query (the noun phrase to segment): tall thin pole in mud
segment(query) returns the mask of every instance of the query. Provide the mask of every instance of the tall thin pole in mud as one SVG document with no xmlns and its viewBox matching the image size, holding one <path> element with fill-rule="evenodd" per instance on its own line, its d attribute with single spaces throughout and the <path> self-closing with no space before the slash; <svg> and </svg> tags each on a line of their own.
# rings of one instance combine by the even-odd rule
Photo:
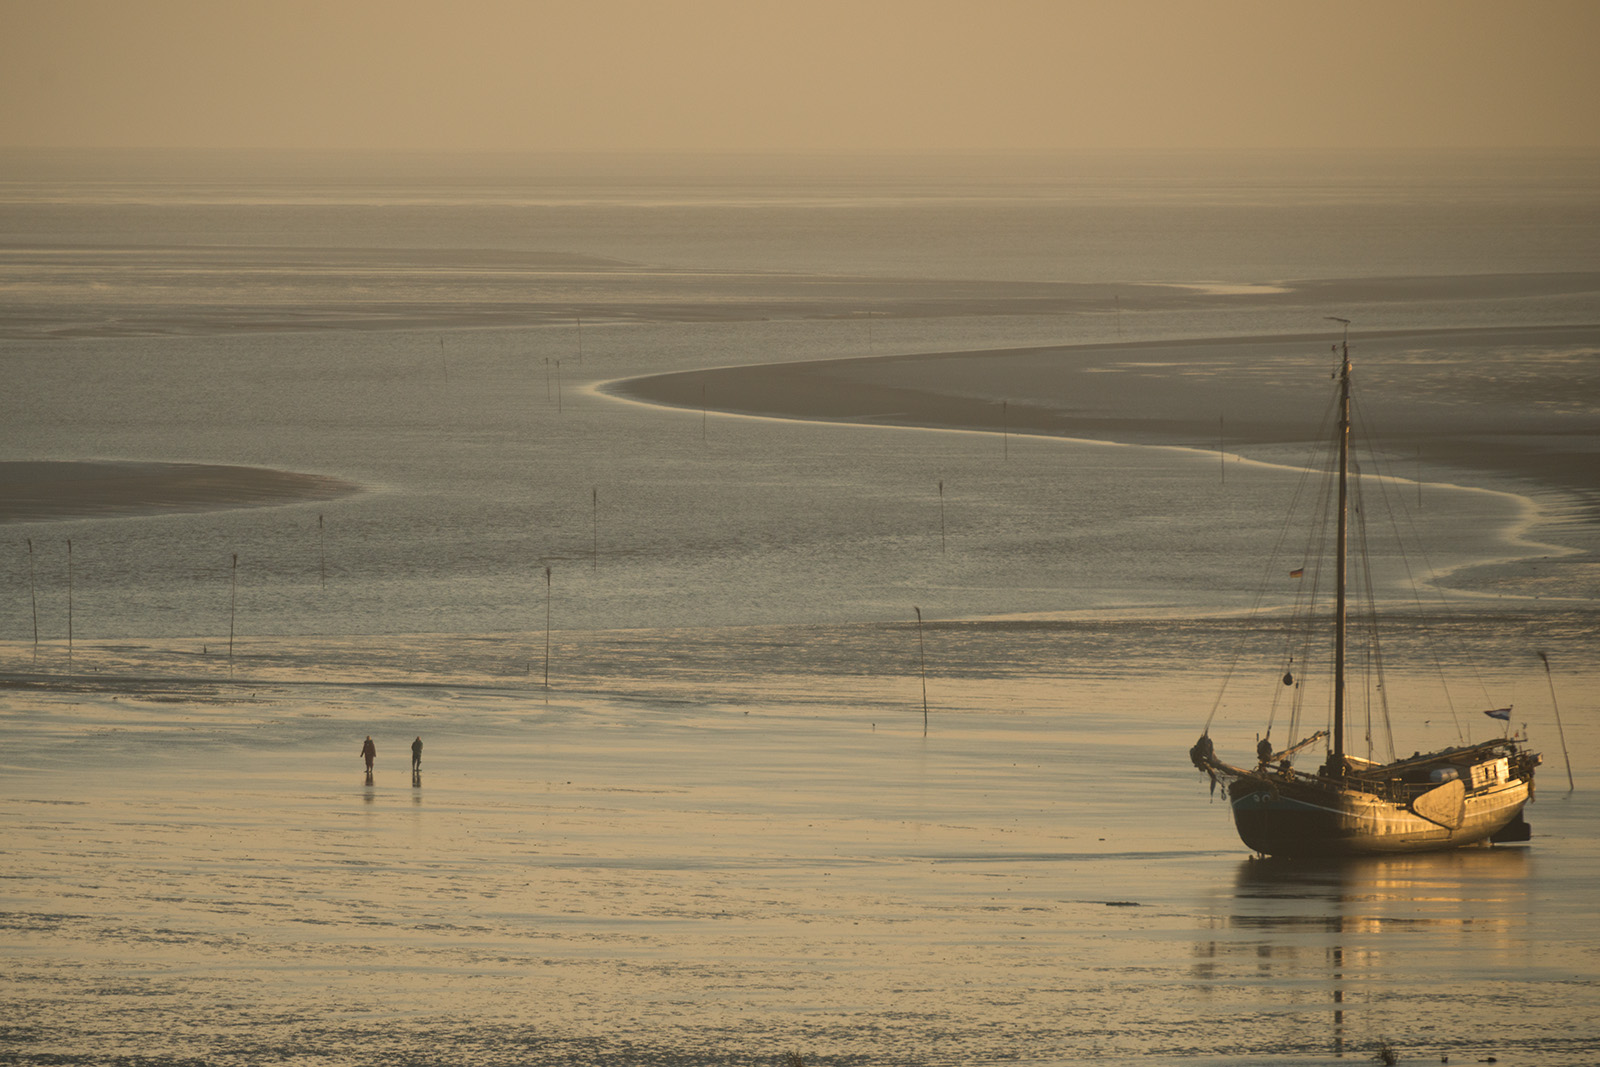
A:
<svg viewBox="0 0 1600 1067">
<path fill-rule="evenodd" d="M 707 439 L 707 414 L 706 385 L 702 382 L 702 440 L 704 443 Z"/>
<path fill-rule="evenodd" d="M 1120 318 L 1120 295 L 1114 296 L 1115 315 L 1116 329 L 1118 340 L 1122 340 L 1123 336 Z"/>
<path fill-rule="evenodd" d="M 444 341 L 442 335 L 439 335 L 440 361 L 444 384 L 447 388 L 449 384 L 448 371 L 448 364 L 444 350 Z"/>
<path fill-rule="evenodd" d="M 924 718 L 924 737 L 928 731 L 928 711 L 926 677 L 924 640 L 923 639 L 922 618 L 919 607 L 914 607 L 917 619 L 919 643 L 919 663 L 922 685 L 922 698 Z"/>
<path fill-rule="evenodd" d="M 940 513 L 941 545 L 941 555 L 944 555 L 946 551 L 946 536 L 945 509 L 943 487 L 943 482 L 939 479 L 938 486 L 939 503 Z"/>
<path fill-rule="evenodd" d="M 1221 472 L 1221 482 L 1225 485 L 1226 477 L 1225 427 L 1225 421 L 1224 417 L 1219 415 L 1219 464 Z"/>
<path fill-rule="evenodd" d="M 318 519 L 319 563 L 319 574 L 321 586 L 325 588 L 326 578 L 324 536 L 324 515 L 319 514 Z"/>
<path fill-rule="evenodd" d="M 69 538 L 66 543 L 67 547 L 69 587 L 68 608 L 68 662 L 70 667 L 73 649 L 73 590 L 74 582 L 72 544 Z"/>
<path fill-rule="evenodd" d="M 1008 410 L 1008 401 L 1002 401 L 1002 427 L 1003 449 L 1003 457 L 1008 459 L 1009 453 Z"/>
<path fill-rule="evenodd" d="M 597 569 L 598 524 L 598 490 L 595 486 L 592 490 L 592 535 L 591 558 L 591 570 Z"/>
<path fill-rule="evenodd" d="M 33 631 L 33 648 L 35 660 L 37 658 L 38 646 L 37 600 L 36 595 L 33 545 L 30 537 L 27 541 L 29 560 L 30 598 L 32 609 Z"/>
<path fill-rule="evenodd" d="M 544 659 L 544 682 L 545 698 L 548 702 L 551 638 L 551 567 L 546 566 L 544 571 L 547 585 L 547 606 L 546 635 Z"/>
<path fill-rule="evenodd" d="M 551 399 L 551 378 L 550 361 L 549 357 L 543 357 L 544 371 L 545 369 L 546 399 L 548 403 Z"/>
<path fill-rule="evenodd" d="M 230 668 L 233 661 L 236 607 L 237 565 L 237 553 L 232 555 L 230 602 L 229 658 Z"/>
<path fill-rule="evenodd" d="M 555 373 L 556 398 L 558 410 L 558 415 L 562 410 L 562 395 L 560 373 L 560 360 L 555 360 Z"/>
<path fill-rule="evenodd" d="M 1545 667 L 1558 729 L 1558 735 L 1561 742 L 1569 783 L 1569 792 L 1575 790 L 1571 766 L 1562 726 L 1548 657 L 1545 652 L 1541 651 L 1538 654 Z"/>
<path fill-rule="evenodd" d="M 576 317 L 577 337 L 577 359 L 581 364 L 583 357 L 582 322 L 581 315 Z"/>
</svg>

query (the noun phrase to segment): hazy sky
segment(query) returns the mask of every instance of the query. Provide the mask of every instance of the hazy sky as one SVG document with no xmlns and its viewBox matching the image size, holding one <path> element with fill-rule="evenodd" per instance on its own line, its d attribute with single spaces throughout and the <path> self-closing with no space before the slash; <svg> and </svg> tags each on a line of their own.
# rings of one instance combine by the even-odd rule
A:
<svg viewBox="0 0 1600 1067">
<path fill-rule="evenodd" d="M 0 146 L 211 146 L 579 151 L 1047 151 L 1118 147 L 1600 146 L 1600 0 L 1183 0 L 310 0 L 0 0 Z"/>
</svg>

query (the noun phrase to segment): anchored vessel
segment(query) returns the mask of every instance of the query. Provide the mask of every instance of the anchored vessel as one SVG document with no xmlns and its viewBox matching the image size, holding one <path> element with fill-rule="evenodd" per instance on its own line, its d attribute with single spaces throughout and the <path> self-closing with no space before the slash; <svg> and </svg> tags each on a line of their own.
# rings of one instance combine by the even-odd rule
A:
<svg viewBox="0 0 1600 1067">
<path fill-rule="evenodd" d="M 1342 345 L 1337 425 L 1337 502 L 1333 505 L 1335 590 L 1332 617 L 1332 727 L 1278 752 L 1266 738 L 1258 743 L 1255 767 L 1238 767 L 1218 759 L 1208 728 L 1190 750 L 1190 760 L 1216 784 L 1224 784 L 1239 835 L 1247 846 L 1261 854 L 1315 856 L 1433 851 L 1488 841 L 1526 840 L 1530 834 L 1521 812 L 1532 795 L 1534 771 L 1541 757 L 1525 748 L 1525 739 L 1509 736 L 1382 763 L 1346 753 L 1347 582 L 1351 483 L 1351 365 L 1347 341 Z M 1314 773 L 1296 770 L 1293 757 L 1326 738 L 1326 760 Z M 1510 707 L 1485 712 L 1491 717 L 1510 721 Z M 1291 669 L 1281 679 L 1287 687 L 1297 684 Z"/>
</svg>

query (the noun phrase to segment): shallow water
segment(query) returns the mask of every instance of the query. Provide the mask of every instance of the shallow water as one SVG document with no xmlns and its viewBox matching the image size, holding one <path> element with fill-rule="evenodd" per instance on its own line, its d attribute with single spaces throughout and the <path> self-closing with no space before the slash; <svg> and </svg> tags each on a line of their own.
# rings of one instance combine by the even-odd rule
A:
<svg viewBox="0 0 1600 1067">
<path fill-rule="evenodd" d="M 1044 312 L 1030 283 L 1213 282 L 1437 273 L 1538 274 L 1536 293 L 1503 280 L 1485 297 L 1363 295 L 1359 316 L 1374 327 L 1600 322 L 1589 289 L 1548 285 L 1551 273 L 1593 271 L 1594 186 L 1561 172 L 1528 197 L 1527 178 L 1439 184 L 1379 169 L 1345 186 L 1110 181 L 1097 178 L 1071 195 L 869 181 L 820 193 L 747 180 L 712 197 L 663 183 L 541 188 L 389 179 L 333 186 L 246 169 L 194 181 L 8 185 L 1 205 L 7 285 L 0 459 L 232 462 L 344 478 L 366 488 L 350 498 L 269 508 L 7 524 L 0 556 L 1 1057 L 8 1062 L 769 1063 L 793 1048 L 809 1063 L 1317 1063 L 1368 1059 L 1385 1040 L 1411 1061 L 1589 1064 L 1600 1044 L 1600 943 L 1590 922 L 1597 871 L 1594 598 L 1562 577 L 1594 532 L 1566 497 L 1503 478 L 1454 490 L 1426 471 L 1428 562 L 1475 593 L 1453 617 L 1414 607 L 1391 640 L 1391 702 L 1427 710 L 1395 738 L 1407 750 L 1488 735 L 1480 709 L 1511 703 L 1544 754 L 1530 845 L 1319 869 L 1251 861 L 1187 755 L 1237 648 L 1250 654 L 1212 729 L 1223 753 L 1249 753 L 1276 680 L 1273 615 L 1248 623 L 1298 457 L 1289 446 L 1221 467 L 1217 454 L 874 427 L 784 423 L 628 405 L 593 388 L 626 375 L 738 363 L 1079 341 L 1293 332 L 1331 309 L 1322 295 L 1287 304 L 1133 300 L 1130 289 L 1054 292 Z M 1440 663 L 1471 683 L 1442 704 L 1415 663 L 1428 634 L 1448 636 Z M 1446 220 L 1448 240 L 1395 230 L 1395 218 Z M 380 752 L 370 786 L 355 754 L 368 733 Z M 428 746 L 415 784 L 403 754 L 418 733 Z M 1569 354 L 1525 364 L 1563 375 Z M 1271 610 L 1295 595 L 1269 584 Z"/>
<path fill-rule="evenodd" d="M 770 1062 L 791 1047 L 812 1063 L 1333 1062 L 1389 1042 L 1405 1055 L 1537 1064 L 1584 1063 L 1600 1036 L 1587 886 L 1600 874 L 1592 787 L 1564 796 L 1552 765 L 1532 812 L 1533 845 L 1317 868 L 1250 860 L 1184 755 L 1194 726 L 1173 704 L 1213 691 L 1216 678 L 1162 669 L 1058 669 L 1037 641 L 1009 675 L 943 666 L 947 633 L 934 632 L 926 735 L 908 632 L 739 631 L 720 642 L 751 667 L 742 677 L 706 663 L 630 675 L 612 692 L 598 674 L 544 688 L 540 677 L 349 685 L 242 677 L 11 692 L 6 784 L 8 957 L 5 1042 L 20 1063 L 92 1049 L 95 1056 L 247 1063 L 287 1054 L 329 1062 Z M 781 674 L 784 646 L 809 635 L 811 660 L 866 673 Z M 631 634 L 632 645 L 708 647 L 709 635 Z M 1011 632 L 961 635 L 973 646 L 1019 657 Z M 365 784 L 355 749 L 366 732 L 379 742 L 376 774 Z M 405 750 L 416 733 L 427 741 L 420 777 L 409 777 Z M 1587 724 L 1570 738 L 1580 752 L 1600 748 Z"/>
</svg>

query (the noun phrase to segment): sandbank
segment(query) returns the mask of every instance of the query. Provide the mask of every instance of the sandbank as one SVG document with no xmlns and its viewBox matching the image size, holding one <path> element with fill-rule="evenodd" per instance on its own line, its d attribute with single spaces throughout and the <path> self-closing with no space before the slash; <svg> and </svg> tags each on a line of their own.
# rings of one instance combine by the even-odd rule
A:
<svg viewBox="0 0 1600 1067">
<path fill-rule="evenodd" d="M 184 463 L 89 461 L 0 461 L 0 523 L 43 521 L 97 516 L 155 514 L 178 511 L 189 512 L 284 504 L 333 498 L 360 490 L 358 485 L 327 476 L 244 466 Z"/>
<path fill-rule="evenodd" d="M 1337 366 L 1336 333 L 1056 346 L 884 356 L 726 367 L 629 379 L 605 386 L 611 394 L 669 406 L 775 417 L 1018 433 L 1242 451 L 1310 440 L 1321 426 L 1330 392 L 1318 385 Z M 1600 350 L 1600 325 L 1369 332 L 1350 339 L 1364 410 L 1383 443 L 1398 456 L 1435 466 L 1490 472 L 1577 494 L 1592 508 L 1600 499 L 1600 393 L 1590 368 Z"/>
</svg>

